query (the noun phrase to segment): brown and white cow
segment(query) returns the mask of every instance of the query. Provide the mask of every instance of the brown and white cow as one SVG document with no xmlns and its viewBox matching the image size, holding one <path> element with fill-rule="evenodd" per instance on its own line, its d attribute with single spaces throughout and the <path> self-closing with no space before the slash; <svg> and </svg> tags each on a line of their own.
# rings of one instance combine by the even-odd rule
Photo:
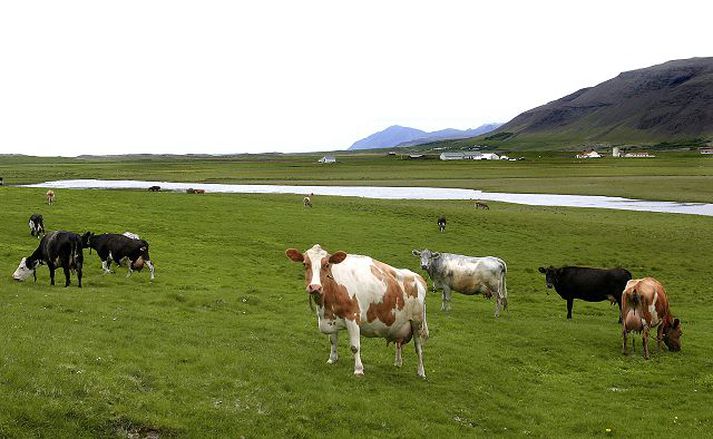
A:
<svg viewBox="0 0 713 439">
<path fill-rule="evenodd" d="M 46 192 L 47 201 L 48 205 L 52 205 L 55 201 L 55 192 L 51 189 Z"/>
<path fill-rule="evenodd" d="M 622 295 L 622 334 L 623 340 L 622 353 L 627 355 L 627 332 L 642 332 L 643 355 L 645 359 L 649 359 L 648 340 L 649 329 L 658 326 L 657 333 L 657 346 L 660 351 L 662 340 L 671 351 L 681 351 L 681 345 L 680 338 L 682 333 L 679 319 L 674 319 L 670 311 L 668 302 L 664 288 L 656 279 L 649 277 L 641 279 L 633 279 L 628 281 Z"/>
<path fill-rule="evenodd" d="M 428 339 L 425 298 L 428 285 L 420 275 L 407 269 L 397 269 L 368 256 L 348 254 L 342 251 L 330 254 L 317 244 L 303 253 L 292 247 L 284 252 L 291 261 L 304 263 L 305 271 L 305 286 L 311 302 L 315 302 L 319 331 L 329 335 L 331 349 L 328 364 L 338 361 L 337 336 L 339 329 L 347 329 L 354 360 L 354 374 L 361 377 L 364 373 L 360 352 L 360 335 L 385 338 L 388 342 L 394 342 L 396 346 L 395 365 L 400 367 L 402 363 L 402 346 L 413 338 L 418 360 L 417 374 L 425 379 L 422 344 Z"/>
</svg>

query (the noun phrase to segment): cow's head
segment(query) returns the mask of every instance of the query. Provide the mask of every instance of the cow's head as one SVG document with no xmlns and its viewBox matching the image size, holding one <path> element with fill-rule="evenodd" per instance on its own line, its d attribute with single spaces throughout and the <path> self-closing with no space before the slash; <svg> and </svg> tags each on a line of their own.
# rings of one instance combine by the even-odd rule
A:
<svg viewBox="0 0 713 439">
<path fill-rule="evenodd" d="M 81 238 L 82 246 L 83 248 L 87 248 L 91 247 L 91 240 L 94 238 L 95 234 L 89 231 L 87 231 L 87 232 L 83 234 Z"/>
<path fill-rule="evenodd" d="M 301 262 L 305 268 L 305 283 L 307 293 L 321 295 L 323 291 L 323 282 L 333 279 L 331 269 L 333 264 L 341 263 L 348 256 L 345 252 L 339 251 L 331 255 L 317 244 L 311 248 L 304 252 L 304 254 L 293 248 L 290 248 L 285 251 L 286 256 L 294 262 Z"/>
<path fill-rule="evenodd" d="M 541 273 L 545 274 L 546 286 L 548 289 L 552 289 L 557 281 L 558 276 L 560 271 L 561 270 L 552 266 L 547 267 L 539 267 L 538 270 Z"/>
<path fill-rule="evenodd" d="M 434 261 L 442 255 L 437 252 L 433 252 L 428 249 L 425 249 L 421 251 L 415 249 L 412 250 L 412 254 L 420 259 L 420 264 L 422 269 L 429 271 Z"/>
<path fill-rule="evenodd" d="M 31 276 L 35 276 L 36 269 L 39 264 L 39 260 L 36 260 L 28 262 L 27 258 L 23 257 L 18 267 L 15 271 L 12 276 L 15 280 L 19 281 L 23 281 Z"/>
<path fill-rule="evenodd" d="M 682 334 L 681 325 L 679 319 L 674 319 L 673 323 L 669 325 L 665 325 L 662 332 L 662 337 L 664 342 L 670 351 L 676 352 L 681 350 L 681 343 L 680 338 Z"/>
</svg>

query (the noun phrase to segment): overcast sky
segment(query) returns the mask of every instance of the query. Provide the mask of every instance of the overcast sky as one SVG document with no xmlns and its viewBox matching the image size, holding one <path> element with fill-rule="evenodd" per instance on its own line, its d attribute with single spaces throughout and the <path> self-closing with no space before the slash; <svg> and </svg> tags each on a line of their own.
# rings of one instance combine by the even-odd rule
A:
<svg viewBox="0 0 713 439">
<path fill-rule="evenodd" d="M 346 148 L 359 139 L 395 124 L 427 130 L 475 127 L 487 122 L 506 122 L 519 113 L 585 87 L 605 81 L 623 71 L 646 67 L 673 59 L 713 55 L 710 6 L 705 1 L 449 1 L 388 0 L 326 1 L 90 1 L 10 1 L 0 3 L 0 153 L 74 156 L 79 154 L 294 152 Z"/>
</svg>

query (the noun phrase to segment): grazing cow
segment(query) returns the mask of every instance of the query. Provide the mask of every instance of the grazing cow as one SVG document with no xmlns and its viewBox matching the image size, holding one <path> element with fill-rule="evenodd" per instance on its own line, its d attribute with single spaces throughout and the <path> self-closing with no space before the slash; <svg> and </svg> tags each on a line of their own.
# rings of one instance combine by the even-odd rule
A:
<svg viewBox="0 0 713 439">
<path fill-rule="evenodd" d="M 51 285 L 55 285 L 55 271 L 57 267 L 62 267 L 66 278 L 65 287 L 69 286 L 70 282 L 70 270 L 76 271 L 78 286 L 82 288 L 82 277 L 83 255 L 81 237 L 75 233 L 63 231 L 48 232 L 41 240 L 39 245 L 35 251 L 28 257 L 23 257 L 18 267 L 11 277 L 18 281 L 22 281 L 32 275 L 36 282 L 36 270 L 39 265 L 47 264 L 50 272 L 50 281 Z"/>
<path fill-rule="evenodd" d="M 474 206 L 475 206 L 476 209 L 480 209 L 489 210 L 489 206 L 485 203 L 480 201 L 476 201 Z"/>
<path fill-rule="evenodd" d="M 349 335 L 351 348 L 354 359 L 354 374 L 361 377 L 364 373 L 360 352 L 360 335 L 385 338 L 388 342 L 394 342 L 396 346 L 395 365 L 400 367 L 402 363 L 402 346 L 413 338 L 418 360 L 417 374 L 425 379 L 422 345 L 428 338 L 425 298 L 427 285 L 421 276 L 406 269 L 397 269 L 367 256 L 347 254 L 341 250 L 331 255 L 317 244 L 303 253 L 294 248 L 286 249 L 287 258 L 304 265 L 306 290 L 309 295 L 310 305 L 315 302 L 319 331 L 329 335 L 331 348 L 328 364 L 338 361 L 337 336 L 339 330 L 346 328 Z"/>
<path fill-rule="evenodd" d="M 186 193 L 190 194 L 194 194 L 196 190 L 193 188 L 188 188 L 187 190 L 186 188 Z"/>
<path fill-rule="evenodd" d="M 649 359 L 648 338 L 650 328 L 658 327 L 657 332 L 657 346 L 660 351 L 662 341 L 672 351 L 681 351 L 680 339 L 682 332 L 679 318 L 674 319 L 670 311 L 668 302 L 664 288 L 656 279 L 648 277 L 641 279 L 633 279 L 628 281 L 622 295 L 622 313 L 623 317 L 622 330 L 623 343 L 622 348 L 622 353 L 627 355 L 627 332 L 643 332 L 642 339 L 644 359 Z"/>
<path fill-rule="evenodd" d="M 433 290 L 442 289 L 442 301 L 441 310 L 450 311 L 451 290 L 468 295 L 481 293 L 488 299 L 495 295 L 496 297 L 495 317 L 499 316 L 500 310 L 507 308 L 507 299 L 506 278 L 507 268 L 506 264 L 502 259 L 490 256 L 482 257 L 474 257 L 455 254 L 433 252 L 427 248 L 421 251 L 414 249 L 411 254 L 420 258 L 421 268 L 427 271 L 433 283 Z"/>
<path fill-rule="evenodd" d="M 99 255 L 104 273 L 111 273 L 110 266 L 113 261 L 120 266 L 123 262 L 127 262 L 128 269 L 127 278 L 135 271 L 141 271 L 145 263 L 149 267 L 150 273 L 150 279 L 154 281 L 155 273 L 155 269 L 148 252 L 149 245 L 145 240 L 137 239 L 128 236 L 116 234 L 104 234 L 96 235 L 90 232 L 86 232 L 82 237 L 82 243 L 84 247 L 96 250 L 97 254 Z"/>
<path fill-rule="evenodd" d="M 161 189 L 161 187 L 156 185 L 152 186 L 151 185 L 148 189 L 149 192 L 159 192 Z"/>
<path fill-rule="evenodd" d="M 39 214 L 33 214 L 30 218 L 28 223 L 30 230 L 31 236 L 35 236 L 39 239 L 41 234 L 45 234 L 45 230 L 43 220 L 43 216 Z"/>
<path fill-rule="evenodd" d="M 206 191 L 203 189 L 194 189 L 193 193 L 196 194 L 205 194 Z"/>
<path fill-rule="evenodd" d="M 305 196 L 303 199 L 303 203 L 304 207 L 313 207 L 311 199 L 309 196 Z"/>
<path fill-rule="evenodd" d="M 52 190 L 48 190 L 46 193 L 47 201 L 48 205 L 52 205 L 55 201 L 55 192 Z"/>
<path fill-rule="evenodd" d="M 568 266 L 557 268 L 552 266 L 538 268 L 539 272 L 545 274 L 546 285 L 548 289 L 554 288 L 561 297 L 567 301 L 567 320 L 572 318 L 573 299 L 579 299 L 590 302 L 597 302 L 608 300 L 612 303 L 616 302 L 620 311 L 619 322 L 621 322 L 621 294 L 627 283 L 632 277 L 630 271 L 620 268 L 608 269 Z"/>
<path fill-rule="evenodd" d="M 446 222 L 447 224 L 446 217 L 444 216 L 440 216 L 437 221 L 437 222 L 439 229 L 440 232 L 444 232 L 446 228 Z"/>
</svg>

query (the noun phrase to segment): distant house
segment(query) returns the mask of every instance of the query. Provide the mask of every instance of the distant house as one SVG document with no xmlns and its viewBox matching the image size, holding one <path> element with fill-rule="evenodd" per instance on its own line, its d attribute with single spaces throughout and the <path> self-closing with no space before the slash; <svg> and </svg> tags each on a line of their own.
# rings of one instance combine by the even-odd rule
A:
<svg viewBox="0 0 713 439">
<path fill-rule="evenodd" d="M 473 161 L 474 160 L 499 160 L 500 157 L 495 153 L 477 153 L 472 156 Z"/>
<path fill-rule="evenodd" d="M 409 157 L 409 159 L 421 159 L 425 158 L 425 155 L 423 154 L 410 154 Z"/>
<path fill-rule="evenodd" d="M 704 147 L 699 149 L 700 154 L 705 155 L 713 155 L 713 147 Z"/>
<path fill-rule="evenodd" d="M 444 152 L 440 154 L 439 158 L 444 161 L 451 160 L 464 160 L 466 155 L 464 153 L 460 152 Z"/>
<path fill-rule="evenodd" d="M 325 163 L 336 163 L 336 158 L 333 156 L 325 156 L 318 160 L 319 163 L 327 164 Z"/>
<path fill-rule="evenodd" d="M 390 156 L 394 156 L 398 154 L 394 151 L 389 151 L 388 154 Z"/>
<path fill-rule="evenodd" d="M 596 158 L 600 158 L 603 156 L 595 151 L 586 151 L 576 155 L 576 158 L 581 159 Z"/>
<path fill-rule="evenodd" d="M 618 147 L 613 147 L 612 150 L 612 157 L 621 157 L 622 155 L 621 149 Z"/>
<path fill-rule="evenodd" d="M 652 158 L 656 156 L 647 152 L 631 152 L 624 154 L 625 159 L 626 158 Z"/>
</svg>

